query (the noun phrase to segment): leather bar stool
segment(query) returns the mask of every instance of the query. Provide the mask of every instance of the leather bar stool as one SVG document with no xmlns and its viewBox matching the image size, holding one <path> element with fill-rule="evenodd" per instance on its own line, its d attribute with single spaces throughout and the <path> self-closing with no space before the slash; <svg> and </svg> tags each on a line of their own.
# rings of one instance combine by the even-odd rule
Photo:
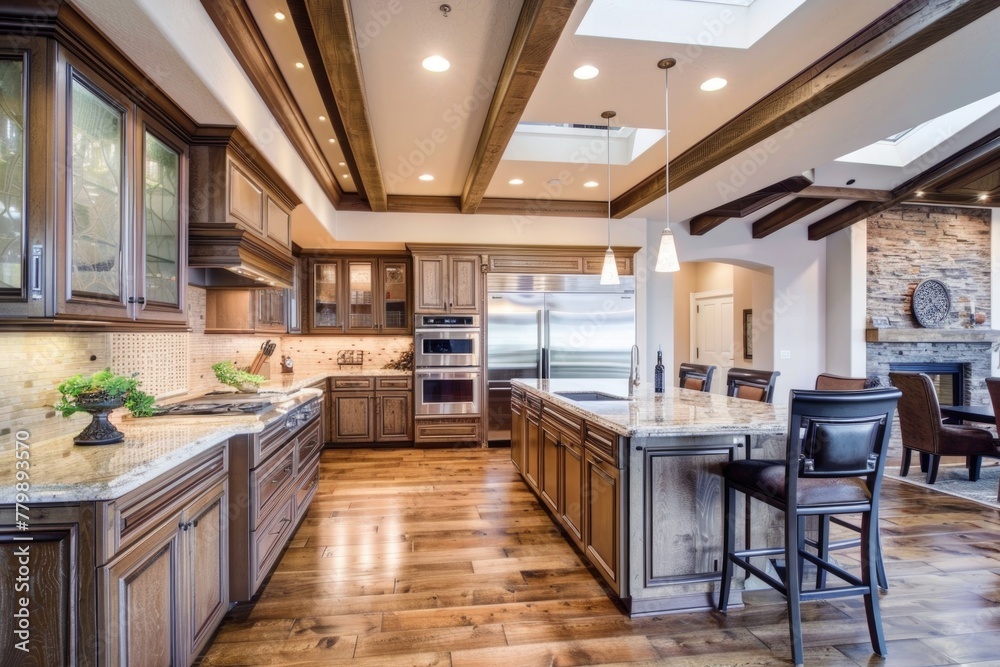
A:
<svg viewBox="0 0 1000 667">
<path fill-rule="evenodd" d="M 773 395 L 776 378 L 780 375 L 780 371 L 767 371 L 754 369 L 732 368 L 727 372 L 727 396 L 769 403 L 773 403 Z"/>
<path fill-rule="evenodd" d="M 698 391 L 707 392 L 711 392 L 711 384 L 716 367 L 713 365 L 702 365 L 687 363 L 681 363 L 679 366 L 679 387 Z"/>
</svg>

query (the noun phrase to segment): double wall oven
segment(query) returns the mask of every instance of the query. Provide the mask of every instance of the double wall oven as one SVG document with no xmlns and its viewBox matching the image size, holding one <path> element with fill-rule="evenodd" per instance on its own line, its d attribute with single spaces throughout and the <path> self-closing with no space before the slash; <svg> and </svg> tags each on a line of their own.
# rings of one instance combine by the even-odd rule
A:
<svg viewBox="0 0 1000 667">
<path fill-rule="evenodd" d="M 414 336 L 415 415 L 450 415 L 479 414 L 481 410 L 481 376 L 480 365 L 482 357 L 479 315 L 467 315 L 418 314 L 415 321 Z"/>
</svg>

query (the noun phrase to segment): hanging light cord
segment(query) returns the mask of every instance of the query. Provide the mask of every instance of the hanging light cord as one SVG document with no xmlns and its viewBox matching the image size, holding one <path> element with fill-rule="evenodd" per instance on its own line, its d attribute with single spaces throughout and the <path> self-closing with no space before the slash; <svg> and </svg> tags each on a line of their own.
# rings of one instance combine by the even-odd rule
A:
<svg viewBox="0 0 1000 667">
<path fill-rule="evenodd" d="M 666 162 L 664 170 L 665 182 L 666 227 L 669 231 L 670 219 L 670 190 L 669 175 L 670 175 L 669 164 L 669 69 L 676 64 L 676 60 L 672 58 L 666 58 L 658 61 L 658 67 L 664 70 L 665 78 L 665 101 L 664 105 L 665 113 L 665 154 Z"/>
<path fill-rule="evenodd" d="M 610 146 L 610 120 L 612 116 L 605 113 L 607 123 L 606 142 L 607 164 L 607 205 L 608 217 L 607 234 L 608 246 L 610 249 L 610 236 L 611 214 L 611 194 L 610 173 L 611 169 Z"/>
</svg>

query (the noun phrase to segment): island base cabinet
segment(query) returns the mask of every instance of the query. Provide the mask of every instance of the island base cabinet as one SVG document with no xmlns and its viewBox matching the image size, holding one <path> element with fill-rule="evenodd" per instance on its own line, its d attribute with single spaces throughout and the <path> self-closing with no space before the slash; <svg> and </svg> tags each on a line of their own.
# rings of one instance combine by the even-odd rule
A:
<svg viewBox="0 0 1000 667">
<path fill-rule="evenodd" d="M 621 477 L 618 469 L 588 452 L 584 461 L 586 510 L 585 551 L 588 559 L 598 570 L 617 595 L 621 593 L 621 565 L 623 561 L 622 546 L 627 542 L 622 534 L 623 524 L 621 517 Z"/>
<path fill-rule="evenodd" d="M 206 491 L 194 496 L 188 506 L 170 517 L 107 565 L 99 568 L 99 598 L 104 639 L 101 664 L 135 667 L 189 665 L 204 647 L 228 608 L 227 481 L 223 479 Z"/>
<path fill-rule="evenodd" d="M 524 465 L 522 474 L 526 482 L 533 491 L 538 492 L 539 487 L 541 444 L 540 406 L 533 406 L 529 401 L 525 407 L 524 454 Z"/>
<path fill-rule="evenodd" d="M 563 527 L 578 547 L 582 548 L 584 540 L 584 481 L 583 477 L 584 463 L 584 454 L 582 446 L 566 442 L 560 449 L 561 462 L 559 466 L 563 476 L 560 491 L 561 518 Z"/>
</svg>

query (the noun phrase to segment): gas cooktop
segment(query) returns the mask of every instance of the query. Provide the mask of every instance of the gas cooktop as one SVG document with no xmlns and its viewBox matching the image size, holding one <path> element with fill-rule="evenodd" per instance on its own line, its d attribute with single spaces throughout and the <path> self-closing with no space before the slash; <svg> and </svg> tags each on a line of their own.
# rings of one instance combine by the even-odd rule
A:
<svg viewBox="0 0 1000 667">
<path fill-rule="evenodd" d="M 274 404 L 268 400 L 259 400 L 253 401 L 189 401 L 156 408 L 156 416 L 173 415 L 200 415 L 223 414 L 260 414 L 270 409 Z"/>
<path fill-rule="evenodd" d="M 311 389 L 304 389 L 292 393 L 277 391 L 266 391 L 250 394 L 227 391 L 215 391 L 176 403 L 155 407 L 155 416 L 208 415 L 261 415 L 274 410 L 285 414 L 295 409 L 300 405 L 320 395 L 318 391 Z"/>
</svg>

